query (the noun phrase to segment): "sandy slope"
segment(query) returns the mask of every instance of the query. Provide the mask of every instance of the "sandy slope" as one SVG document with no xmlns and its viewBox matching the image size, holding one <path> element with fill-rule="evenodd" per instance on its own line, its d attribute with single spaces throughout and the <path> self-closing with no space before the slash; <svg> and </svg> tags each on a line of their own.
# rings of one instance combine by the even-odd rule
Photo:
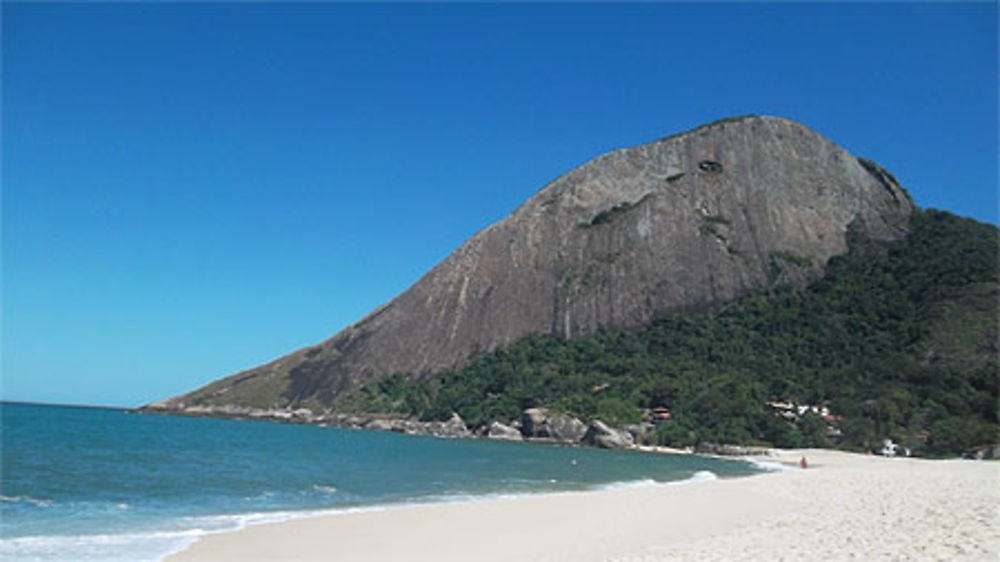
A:
<svg viewBox="0 0 1000 562">
<path fill-rule="evenodd" d="M 890 559 L 895 560 L 1000 560 L 1000 462 L 887 459 L 826 451 L 776 451 L 776 459 L 793 465 L 803 453 L 810 460 L 811 468 L 738 479 L 608 491 L 571 493 L 323 516 L 249 528 L 241 531 L 207 536 L 168 561 L 235 560 L 350 560 L 521 561 L 796 560 Z"/>
</svg>

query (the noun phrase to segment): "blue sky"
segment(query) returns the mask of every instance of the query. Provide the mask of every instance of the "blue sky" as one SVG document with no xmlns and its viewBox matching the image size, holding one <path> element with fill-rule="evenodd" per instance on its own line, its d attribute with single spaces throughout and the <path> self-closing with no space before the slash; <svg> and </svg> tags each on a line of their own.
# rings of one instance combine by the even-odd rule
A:
<svg viewBox="0 0 1000 562">
<path fill-rule="evenodd" d="M 802 121 L 855 153 L 875 159 L 893 172 L 921 204 L 997 223 L 997 9 L 995 4 L 644 4 L 640 5 L 38 4 L 3 4 L 3 337 L 1 397 L 8 399 L 132 406 L 173 395 L 328 337 L 403 290 L 473 233 L 507 214 L 547 182 L 607 150 L 640 144 L 725 116 L 753 113 L 779 115 Z"/>
</svg>

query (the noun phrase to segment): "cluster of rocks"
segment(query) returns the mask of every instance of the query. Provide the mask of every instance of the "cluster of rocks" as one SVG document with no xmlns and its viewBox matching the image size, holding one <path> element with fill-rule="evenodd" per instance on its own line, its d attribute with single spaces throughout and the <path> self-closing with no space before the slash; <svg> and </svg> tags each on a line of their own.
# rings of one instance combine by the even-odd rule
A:
<svg viewBox="0 0 1000 562">
<path fill-rule="evenodd" d="M 613 449 L 631 448 L 642 442 L 652 424 L 630 426 L 624 430 L 614 429 L 599 419 L 587 424 L 575 417 L 543 408 L 531 408 L 524 411 L 520 419 L 508 425 L 497 421 L 471 430 L 456 412 L 446 421 L 420 421 L 415 419 L 381 414 L 347 414 L 343 413 L 315 414 L 310 409 L 265 409 L 226 405 L 190 405 L 180 404 L 168 411 L 186 415 L 268 420 L 289 423 L 311 424 L 356 429 L 391 431 L 413 435 L 430 435 L 440 437 L 479 437 L 489 439 L 517 441 L 531 441 L 585 445 Z M 146 407 L 139 411 L 163 411 L 166 409 Z"/>
<path fill-rule="evenodd" d="M 600 420 L 594 420 L 588 428 L 582 440 L 586 444 L 602 448 L 613 449 L 632 448 L 635 444 L 634 439 L 632 435 L 626 431 L 620 431 L 610 427 Z"/>
<path fill-rule="evenodd" d="M 495 421 L 471 431 L 456 412 L 447 422 L 424 422 L 411 419 L 376 417 L 361 415 L 337 414 L 320 417 L 325 423 L 342 427 L 372 430 L 395 431 L 413 435 L 431 435 L 443 437 L 477 437 L 489 439 L 515 441 L 530 441 L 585 445 L 613 449 L 631 448 L 637 444 L 635 438 L 629 431 L 612 428 L 600 420 L 595 420 L 588 425 L 575 417 L 541 408 L 531 408 L 523 412 L 520 420 L 507 424 Z"/>
<path fill-rule="evenodd" d="M 260 419 L 290 423 L 308 424 L 356 429 L 391 431 L 413 435 L 431 435 L 441 437 L 472 437 L 472 433 L 458 414 L 453 414 L 448 421 L 432 421 L 426 422 L 404 417 L 381 414 L 343 414 L 335 413 L 318 415 L 305 408 L 292 410 L 282 409 L 269 410 L 226 406 L 194 406 L 185 408 L 179 412 L 187 415 L 206 416 L 216 416 L 249 419 Z"/>
<path fill-rule="evenodd" d="M 496 421 L 493 422 L 483 427 L 477 434 L 481 437 L 492 439 L 519 441 L 524 438 L 519 428 L 512 425 L 506 425 Z"/>
<path fill-rule="evenodd" d="M 542 408 L 525 409 L 520 419 L 507 424 L 496 421 L 471 430 L 456 412 L 446 421 L 422 421 L 411 418 L 381 414 L 356 414 L 338 413 L 314 414 L 310 409 L 266 409 L 227 405 L 190 405 L 178 404 L 171 408 L 148 406 L 139 411 L 166 411 L 185 415 L 253 419 L 357 429 L 400 432 L 410 435 L 429 435 L 438 437 L 457 438 L 475 437 L 498 440 L 543 442 L 580 445 L 611 449 L 625 449 L 648 443 L 655 426 L 647 422 L 628 426 L 623 429 L 613 428 L 598 418 L 588 424 L 571 415 Z M 767 449 L 710 443 L 701 443 L 694 449 L 694 453 L 721 456 L 762 456 L 768 453 Z M 996 449 L 980 453 L 984 456 L 1000 457 Z"/>
<path fill-rule="evenodd" d="M 181 403 L 171 407 L 162 407 L 157 403 L 139 409 L 140 412 L 154 412 L 163 411 L 193 416 L 218 417 L 249 419 L 256 419 L 303 423 L 314 423 L 317 418 L 311 410 L 305 408 L 295 409 L 268 409 L 248 407 L 229 404 L 221 405 L 186 405 Z"/>
<path fill-rule="evenodd" d="M 532 408 L 524 411 L 521 417 L 521 432 L 526 438 L 544 439 L 566 443 L 580 442 L 588 431 L 588 426 L 578 419 L 569 415 L 550 411 L 543 408 Z"/>
<path fill-rule="evenodd" d="M 435 421 L 425 422 L 407 418 L 390 418 L 378 416 L 337 414 L 329 416 L 323 416 L 324 423 L 346 428 L 400 432 L 410 435 L 431 435 L 439 437 L 469 437 L 473 435 L 459 415 L 455 412 L 447 422 Z"/>
<path fill-rule="evenodd" d="M 612 449 L 633 448 L 636 444 L 635 436 L 628 431 L 612 428 L 602 421 L 595 419 L 589 425 L 567 414 L 555 412 L 542 408 L 533 408 L 524 411 L 521 418 L 521 433 L 526 439 L 543 440 L 560 443 L 579 444 Z"/>
<path fill-rule="evenodd" d="M 740 457 L 749 456 L 766 456 L 770 454 L 770 450 L 763 448 L 711 443 L 704 442 L 699 444 L 694 448 L 694 452 L 698 454 L 721 456 L 736 456 Z"/>
<path fill-rule="evenodd" d="M 495 421 L 477 428 L 470 428 L 456 412 L 446 421 L 421 421 L 416 419 L 388 414 L 329 413 L 316 415 L 310 409 L 271 409 L 253 408 L 230 405 L 192 405 L 176 404 L 169 408 L 153 405 L 141 408 L 139 412 L 169 412 L 183 415 L 276 421 L 286 423 L 341 427 L 339 428 L 397 432 L 412 435 L 426 435 L 448 438 L 480 438 L 498 440 L 540 442 L 589 446 L 608 449 L 627 449 L 649 444 L 656 426 L 647 422 L 616 429 L 597 418 L 588 424 L 571 415 L 542 408 L 525 409 L 520 418 L 507 424 Z M 765 456 L 769 454 L 768 449 L 713 443 L 701 443 L 694 448 L 693 453 L 720 456 Z M 970 458 L 1000 458 L 1000 446 L 970 453 Z"/>
</svg>

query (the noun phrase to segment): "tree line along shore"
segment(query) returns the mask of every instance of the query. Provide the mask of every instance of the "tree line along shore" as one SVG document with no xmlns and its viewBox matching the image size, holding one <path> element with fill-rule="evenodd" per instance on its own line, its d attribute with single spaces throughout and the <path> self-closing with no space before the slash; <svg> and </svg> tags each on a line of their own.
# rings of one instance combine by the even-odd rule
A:
<svg viewBox="0 0 1000 562">
<path fill-rule="evenodd" d="M 911 215 L 908 236 L 894 242 L 881 242 L 849 235 L 849 252 L 830 261 L 823 276 L 802 287 L 788 285 L 740 300 L 715 313 L 670 315 L 641 330 L 611 330 L 569 339 L 534 334 L 477 359 L 464 368 L 421 381 L 396 373 L 364 386 L 336 406 L 339 412 L 377 412 L 426 421 L 446 421 L 456 413 L 474 430 L 521 420 L 526 409 L 541 408 L 623 429 L 648 424 L 636 439 L 670 447 L 696 447 L 706 442 L 753 446 L 842 448 L 856 451 L 879 450 L 888 438 L 913 455 L 936 457 L 980 454 L 998 443 L 998 390 L 998 228 L 941 211 L 924 210 Z M 651 420 L 653 411 L 669 412 L 669 420 Z"/>
<path fill-rule="evenodd" d="M 998 306 L 998 228 L 936 210 L 916 210 L 909 218 L 909 235 L 888 243 L 849 233 L 849 252 L 830 260 L 823 275 L 804 286 L 788 284 L 738 300 L 719 311 L 668 315 L 639 330 L 604 330 L 589 336 L 566 338 L 534 334 L 479 357 L 461 369 L 422 379 L 395 372 L 364 385 L 330 408 L 317 405 L 288 409 L 226 405 L 176 405 L 176 413 L 276 420 L 435 435 L 547 440 L 621 447 L 639 444 L 706 451 L 721 443 L 742 447 L 833 448 L 857 451 L 881 450 L 888 440 L 915 457 L 993 456 L 998 440 Z"/>
</svg>

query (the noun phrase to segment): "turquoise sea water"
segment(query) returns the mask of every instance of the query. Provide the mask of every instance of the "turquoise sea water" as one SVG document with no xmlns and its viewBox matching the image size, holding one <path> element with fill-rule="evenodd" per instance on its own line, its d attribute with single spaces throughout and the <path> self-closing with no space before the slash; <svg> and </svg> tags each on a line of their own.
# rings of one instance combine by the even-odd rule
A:
<svg viewBox="0 0 1000 562">
<path fill-rule="evenodd" d="M 329 510 L 376 509 L 421 502 L 462 500 L 507 495 L 626 486 L 747 475 L 760 470 L 749 463 L 688 456 L 659 455 L 547 445 L 427 437 L 261 422 L 137 414 L 121 410 L 14 404 L 1 404 L 2 430 L 0 505 L 0 558 L 7 560 L 157 560 L 195 540 L 200 534 L 232 529 L 257 522 L 281 520 Z"/>
</svg>

